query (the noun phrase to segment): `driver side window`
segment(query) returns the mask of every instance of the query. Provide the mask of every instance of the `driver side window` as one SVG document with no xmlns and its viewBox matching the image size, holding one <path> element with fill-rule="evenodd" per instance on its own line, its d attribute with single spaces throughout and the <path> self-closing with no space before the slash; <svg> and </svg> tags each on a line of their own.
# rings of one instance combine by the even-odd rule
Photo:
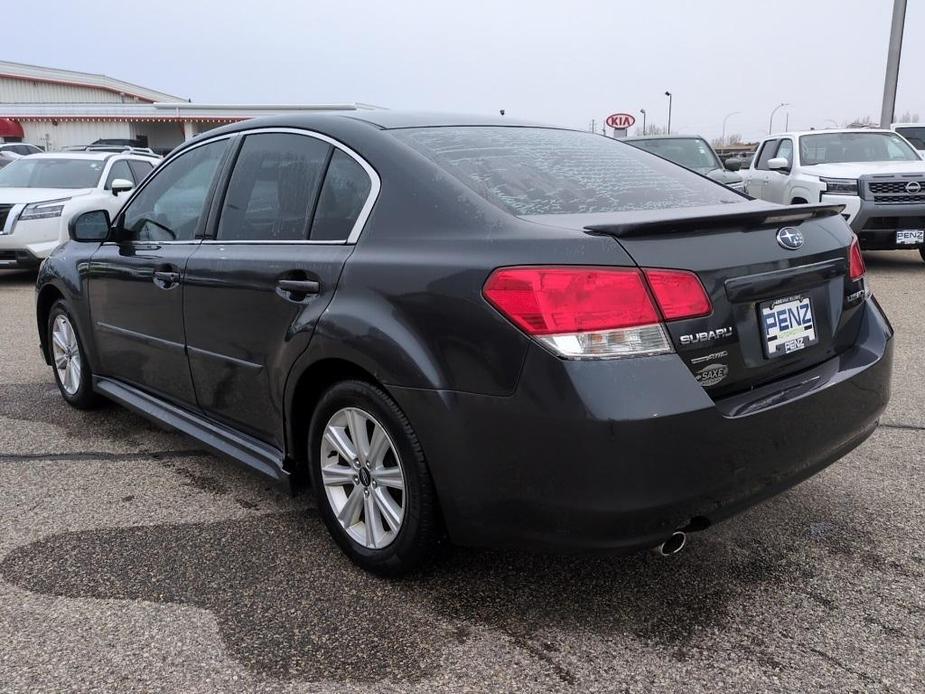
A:
<svg viewBox="0 0 925 694">
<path fill-rule="evenodd" d="M 785 158 L 788 162 L 789 167 L 793 167 L 793 142 L 789 139 L 782 139 L 775 156 L 779 158 Z"/>
<path fill-rule="evenodd" d="M 220 140 L 196 148 L 177 157 L 157 173 L 123 212 L 123 240 L 148 241 L 180 241 L 193 239 L 205 212 L 205 205 L 211 186 L 228 145 L 228 140 Z"/>
</svg>

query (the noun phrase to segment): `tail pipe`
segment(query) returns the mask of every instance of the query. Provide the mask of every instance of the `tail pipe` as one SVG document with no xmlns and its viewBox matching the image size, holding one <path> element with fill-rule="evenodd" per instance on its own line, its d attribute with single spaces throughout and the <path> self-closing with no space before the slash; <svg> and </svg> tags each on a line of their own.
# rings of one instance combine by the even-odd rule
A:
<svg viewBox="0 0 925 694">
<path fill-rule="evenodd" d="M 675 531 L 667 540 L 657 547 L 658 553 L 662 556 L 671 556 L 677 554 L 686 546 L 687 536 L 685 532 L 681 531 Z"/>
</svg>

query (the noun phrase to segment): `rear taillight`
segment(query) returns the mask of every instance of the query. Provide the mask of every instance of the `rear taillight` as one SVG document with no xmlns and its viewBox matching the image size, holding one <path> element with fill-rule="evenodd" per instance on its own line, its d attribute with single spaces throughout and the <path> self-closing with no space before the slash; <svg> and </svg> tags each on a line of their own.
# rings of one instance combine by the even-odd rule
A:
<svg viewBox="0 0 925 694">
<path fill-rule="evenodd" d="M 853 237 L 849 253 L 849 277 L 852 281 L 856 281 L 862 279 L 866 272 L 866 267 L 862 256 L 857 237 Z"/>
<path fill-rule="evenodd" d="M 672 347 L 661 318 L 674 319 L 709 313 L 711 307 L 698 279 L 690 273 L 658 270 L 646 271 L 656 274 L 652 287 L 659 304 L 658 309 L 643 273 L 638 269 L 586 267 L 512 267 L 498 269 L 490 276 L 483 289 L 484 296 L 493 306 L 522 330 L 563 356 L 575 358 L 638 356 L 672 352 Z M 700 295 L 694 299 L 691 278 L 695 281 Z M 685 310 L 694 312 L 682 316 Z"/>
<path fill-rule="evenodd" d="M 685 271 L 656 269 L 644 269 L 646 278 L 665 319 L 670 320 L 699 317 L 709 315 L 712 311 L 712 306 L 700 280 L 694 273 Z"/>
</svg>

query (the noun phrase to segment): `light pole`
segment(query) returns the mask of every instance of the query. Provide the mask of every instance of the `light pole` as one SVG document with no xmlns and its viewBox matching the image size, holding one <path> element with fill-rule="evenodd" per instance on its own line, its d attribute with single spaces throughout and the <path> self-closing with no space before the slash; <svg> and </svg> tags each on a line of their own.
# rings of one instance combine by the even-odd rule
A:
<svg viewBox="0 0 925 694">
<path fill-rule="evenodd" d="M 667 130 L 666 134 L 670 135 L 671 123 L 672 99 L 672 93 L 666 90 L 664 94 L 668 97 L 668 117 Z"/>
<path fill-rule="evenodd" d="M 892 15 L 890 38 L 888 46 L 888 51 L 880 126 L 882 128 L 890 128 L 895 114 L 895 103 L 903 37 L 907 0 L 894 0 Z"/>
<path fill-rule="evenodd" d="M 781 108 L 785 106 L 789 106 L 789 103 L 781 103 L 773 109 L 770 115 L 769 122 L 769 129 L 768 134 L 771 135 L 773 128 L 773 118 L 777 111 Z"/>
<path fill-rule="evenodd" d="M 643 117 L 643 136 L 647 135 L 646 134 L 646 110 L 643 108 L 639 110 Z"/>
<path fill-rule="evenodd" d="M 734 115 L 738 115 L 742 112 L 731 112 L 725 116 L 723 120 L 722 133 L 722 137 L 721 139 L 723 144 L 725 145 L 725 136 L 727 120 Z"/>
</svg>

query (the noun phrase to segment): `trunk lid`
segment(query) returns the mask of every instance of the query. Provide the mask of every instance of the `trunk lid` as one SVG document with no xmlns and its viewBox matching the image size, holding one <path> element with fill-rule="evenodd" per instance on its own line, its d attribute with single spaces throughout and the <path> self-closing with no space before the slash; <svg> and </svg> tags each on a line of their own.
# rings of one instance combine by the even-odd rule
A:
<svg viewBox="0 0 925 694">
<path fill-rule="evenodd" d="M 588 233 L 612 236 L 640 267 L 686 270 L 698 275 L 714 308 L 709 316 L 665 323 L 675 349 L 699 383 L 715 397 L 744 391 L 815 366 L 853 344 L 859 326 L 851 318 L 867 293 L 863 282 L 849 282 L 849 249 L 853 234 L 840 216 L 841 206 L 821 205 L 780 206 L 757 202 L 676 210 L 642 211 L 609 215 L 567 215 L 570 220 L 545 217 L 533 221 L 582 227 Z M 802 235 L 803 243 L 792 249 L 778 242 L 778 232 L 784 228 L 791 236 Z"/>
</svg>

